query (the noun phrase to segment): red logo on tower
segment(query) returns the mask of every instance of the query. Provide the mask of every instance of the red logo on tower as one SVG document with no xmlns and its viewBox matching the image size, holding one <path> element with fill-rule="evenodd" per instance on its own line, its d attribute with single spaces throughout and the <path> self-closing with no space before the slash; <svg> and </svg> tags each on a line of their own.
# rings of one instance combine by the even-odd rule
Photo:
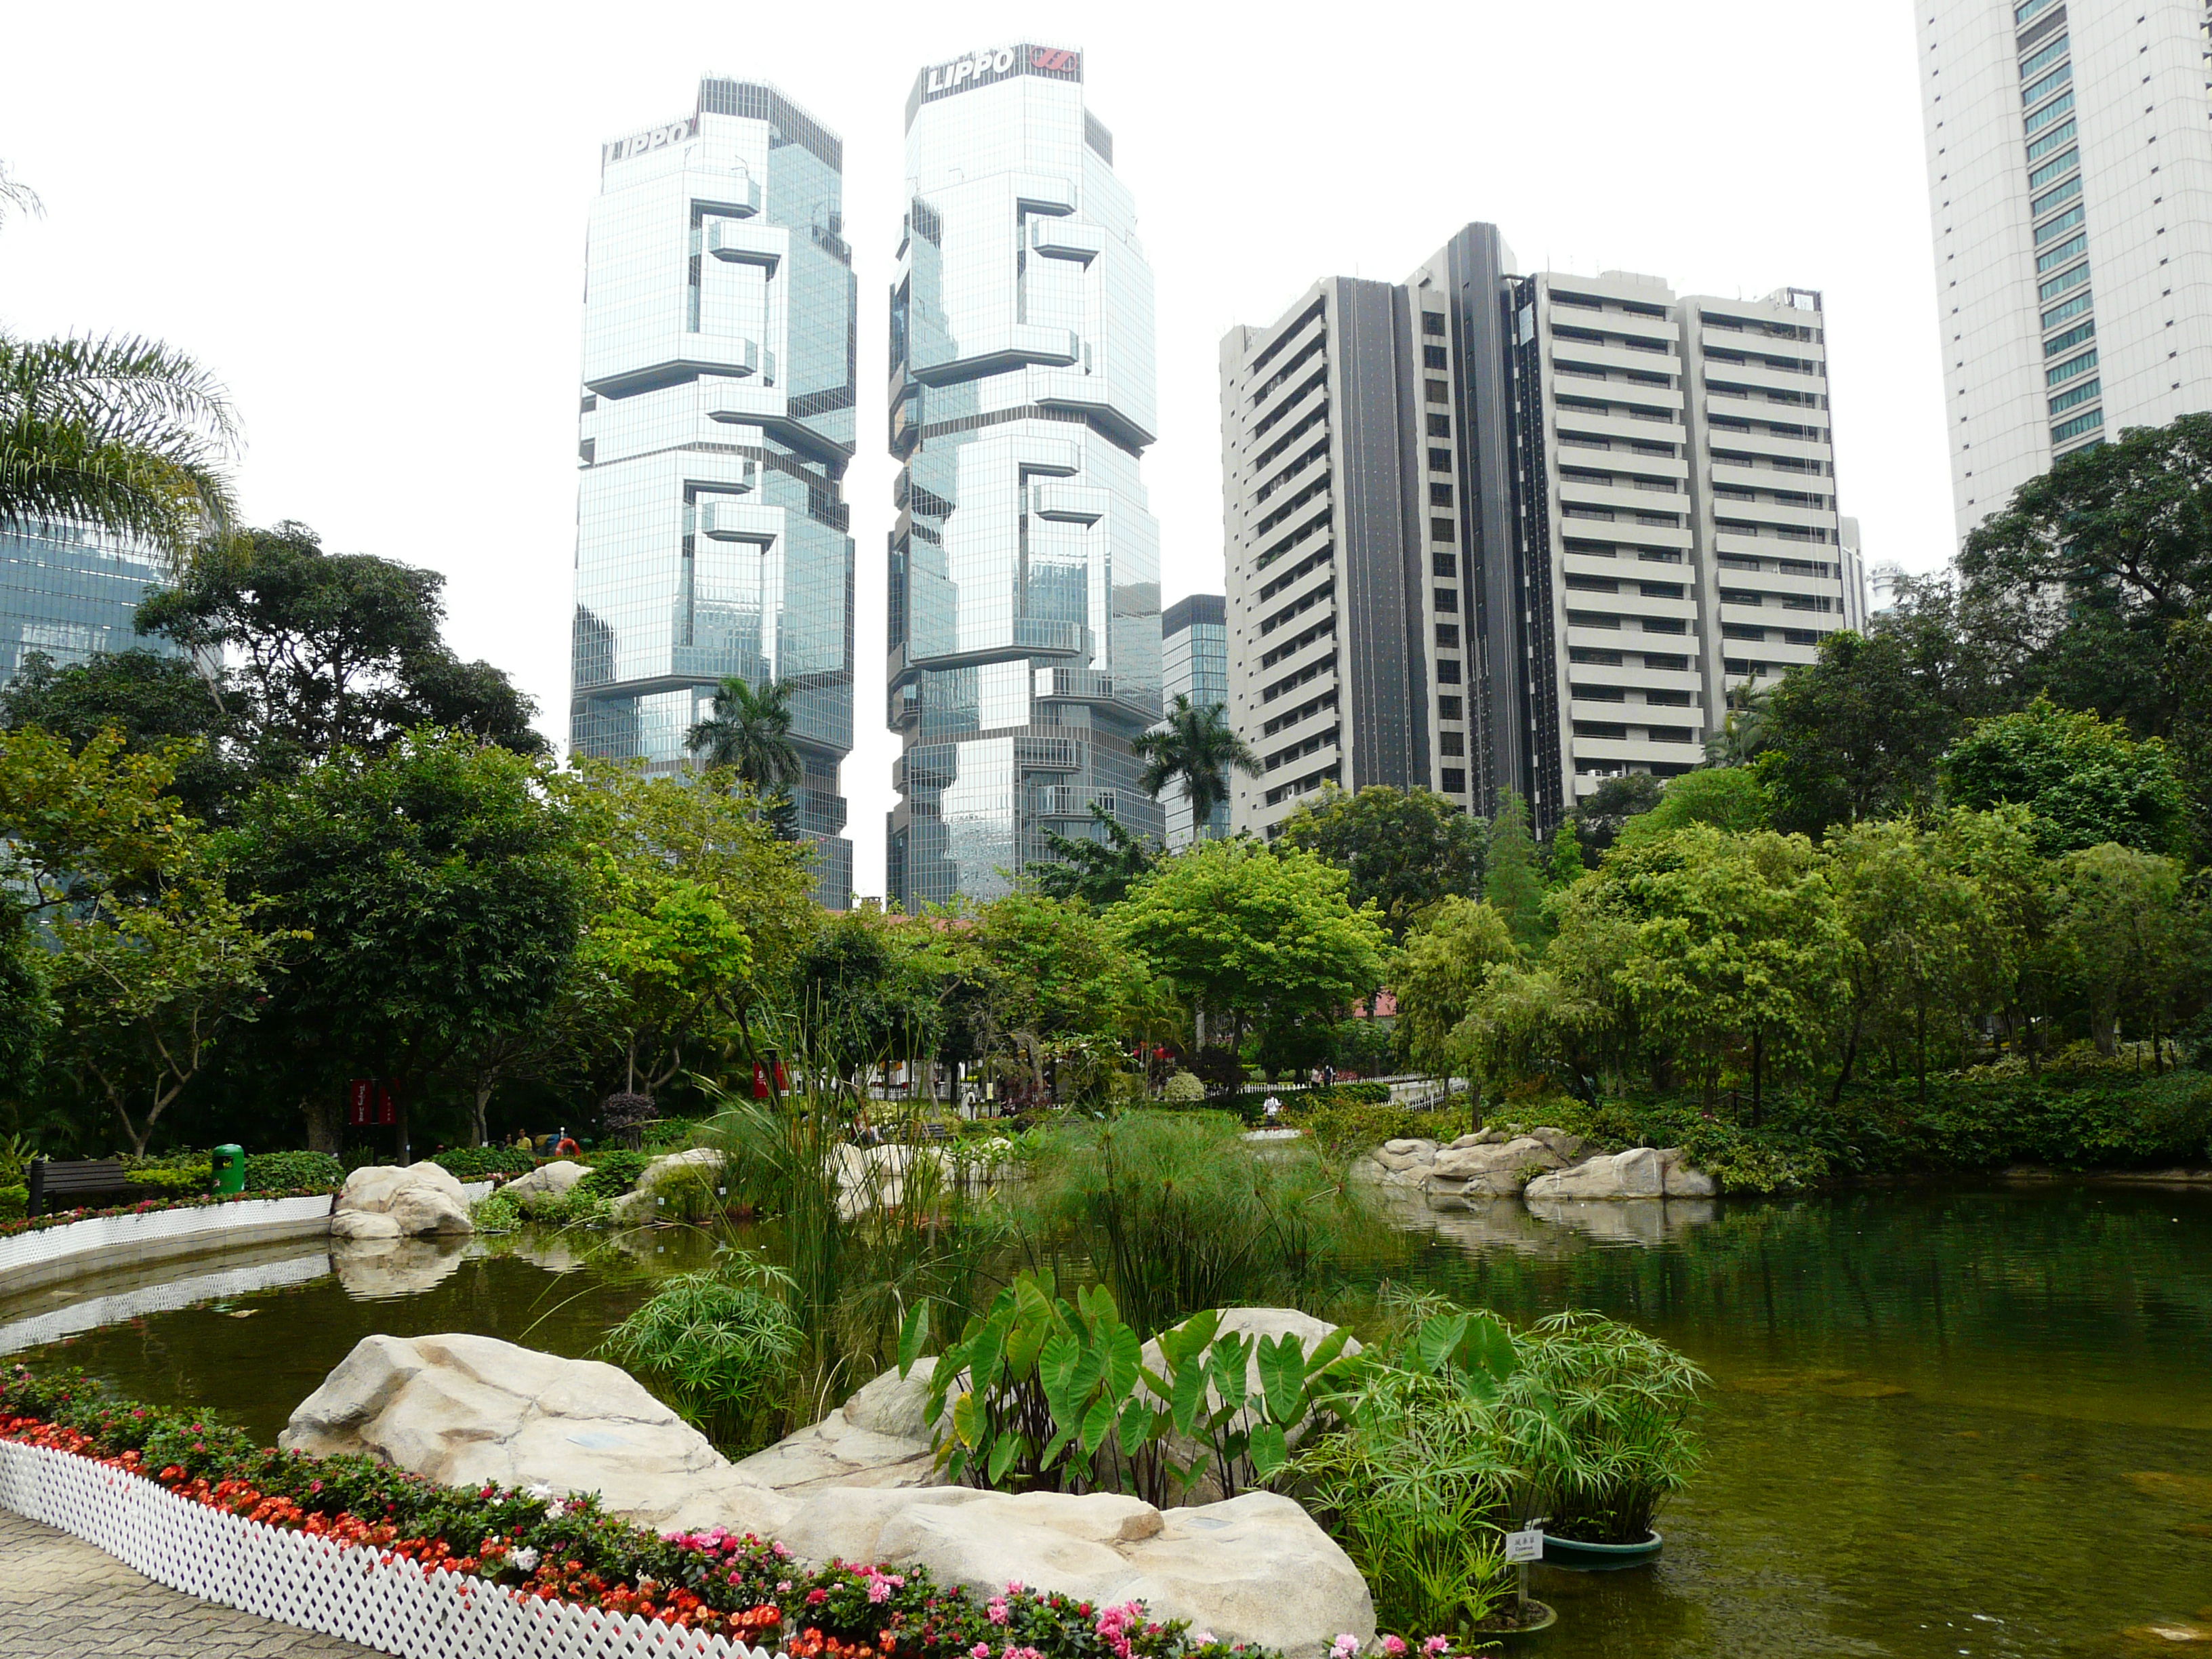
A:
<svg viewBox="0 0 2212 1659">
<path fill-rule="evenodd" d="M 1079 67 L 1079 53 L 1066 50 L 1037 47 L 1031 50 L 1030 65 L 1033 69 L 1051 73 L 1071 73 Z"/>
</svg>

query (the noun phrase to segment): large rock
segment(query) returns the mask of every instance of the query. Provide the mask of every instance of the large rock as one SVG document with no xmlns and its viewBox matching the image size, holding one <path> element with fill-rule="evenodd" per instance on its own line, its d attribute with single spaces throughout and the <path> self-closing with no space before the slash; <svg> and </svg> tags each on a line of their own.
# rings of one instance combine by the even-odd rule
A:
<svg viewBox="0 0 2212 1659">
<path fill-rule="evenodd" d="M 889 1444 L 926 1444 L 926 1373 L 877 1378 L 836 1414 L 836 1431 L 798 1437 L 735 1468 L 621 1370 L 465 1334 L 403 1338 L 366 1337 L 292 1417 L 279 1444 L 313 1453 L 364 1453 L 450 1485 L 550 1486 L 556 1494 L 597 1491 L 611 1513 L 663 1530 L 721 1526 L 780 1540 L 805 1561 L 848 1560 L 920 1565 L 982 1596 L 1017 1581 L 1102 1603 L 1142 1599 L 1158 1617 L 1187 1619 L 1224 1641 L 1278 1648 L 1294 1659 L 1321 1659 L 1339 1632 L 1373 1638 L 1372 1601 L 1353 1564 L 1293 1500 L 1267 1492 L 1168 1512 L 1121 1495 L 1001 1494 L 961 1487 L 888 1484 L 874 1452 Z M 1261 1310 L 1237 1328 L 1328 1329 L 1290 1310 Z"/>
<path fill-rule="evenodd" d="M 469 1233 L 472 1231 L 466 1194 L 460 1182 L 445 1168 L 428 1160 L 407 1166 L 367 1166 L 350 1172 L 333 1206 L 333 1234 L 349 1238 Z M 347 1216 L 387 1217 L 392 1224 L 390 1231 L 373 1222 L 345 1220 Z"/>
<path fill-rule="evenodd" d="M 1157 1618 L 1186 1619 L 1224 1641 L 1275 1647 L 1295 1659 L 1321 1659 L 1336 1634 L 1350 1632 L 1364 1644 L 1375 1632 L 1368 1588 L 1350 1560 L 1295 1501 L 1275 1494 L 1255 1492 L 1225 1502 L 1163 1512 L 1135 1498 L 1119 1495 L 1002 1494 L 958 1486 L 839 1493 L 809 1502 L 782 1540 L 804 1559 L 880 1561 L 926 1566 L 939 1578 L 987 1597 L 1015 1582 L 1103 1604 L 1142 1599 Z"/>
<path fill-rule="evenodd" d="M 731 1467 L 705 1438 L 620 1369 L 599 1362 L 565 1359 L 477 1335 L 445 1334 L 410 1338 L 367 1336 L 293 1414 L 278 1443 L 318 1455 L 363 1453 L 449 1486 L 550 1486 L 556 1494 L 597 1492 L 612 1514 L 663 1530 L 722 1525 L 774 1534 L 791 1518 L 791 1502 Z"/>
<path fill-rule="evenodd" d="M 1519 1194 L 1532 1176 L 1561 1169 L 1566 1161 L 1542 1139 L 1527 1135 L 1502 1143 L 1480 1143 L 1438 1152 L 1425 1184 L 1427 1192 L 1454 1196 L 1510 1196 Z"/>
<path fill-rule="evenodd" d="M 1541 1176 L 1528 1183 L 1524 1194 L 1530 1202 L 1559 1200 L 1606 1200 L 1659 1198 L 1664 1195 L 1663 1170 L 1658 1152 L 1649 1147 L 1638 1147 L 1614 1155 L 1594 1157 L 1576 1166 Z"/>
<path fill-rule="evenodd" d="M 799 1495 L 829 1488 L 901 1488 L 930 1485 L 937 1479 L 932 1431 L 924 1412 L 936 1359 L 925 1357 L 904 1379 L 894 1370 L 883 1373 L 857 1392 L 828 1418 L 738 1463 L 739 1471 L 780 1492 Z"/>
<path fill-rule="evenodd" d="M 544 1164 L 506 1184 L 501 1190 L 519 1202 L 537 1199 L 558 1199 L 565 1197 L 590 1171 L 589 1166 L 567 1159 Z"/>
<path fill-rule="evenodd" d="M 1668 1199 L 1709 1199 L 1718 1194 L 1718 1184 L 1713 1176 L 1690 1165 L 1680 1148 L 1659 1149 L 1657 1153 L 1662 1167 L 1662 1190 Z"/>
<path fill-rule="evenodd" d="M 657 1157 L 647 1164 L 636 1184 L 637 1190 L 648 1190 L 678 1180 L 704 1181 L 720 1176 L 724 1162 L 724 1154 L 712 1148 L 700 1147 Z"/>
</svg>

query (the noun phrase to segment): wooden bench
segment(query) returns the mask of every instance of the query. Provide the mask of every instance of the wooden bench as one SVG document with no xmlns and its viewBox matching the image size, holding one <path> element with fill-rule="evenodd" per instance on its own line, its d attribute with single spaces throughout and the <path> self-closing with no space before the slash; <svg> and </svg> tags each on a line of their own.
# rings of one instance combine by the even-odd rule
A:
<svg viewBox="0 0 2212 1659">
<path fill-rule="evenodd" d="M 46 1213 L 83 1207 L 100 1207 L 100 1200 L 118 1206 L 147 1195 L 148 1189 L 131 1182 L 120 1164 L 112 1160 L 55 1161 L 36 1158 L 27 1164 L 27 1215 L 34 1218 Z"/>
</svg>

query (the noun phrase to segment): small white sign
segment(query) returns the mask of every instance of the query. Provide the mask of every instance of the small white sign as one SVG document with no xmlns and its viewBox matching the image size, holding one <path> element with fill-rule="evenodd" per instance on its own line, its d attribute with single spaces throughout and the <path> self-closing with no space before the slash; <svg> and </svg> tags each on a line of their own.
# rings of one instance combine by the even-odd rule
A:
<svg viewBox="0 0 2212 1659">
<path fill-rule="evenodd" d="M 1504 1543 L 1504 1562 L 1509 1565 L 1540 1561 L 1544 1553 L 1544 1534 L 1540 1528 L 1506 1534 Z"/>
</svg>

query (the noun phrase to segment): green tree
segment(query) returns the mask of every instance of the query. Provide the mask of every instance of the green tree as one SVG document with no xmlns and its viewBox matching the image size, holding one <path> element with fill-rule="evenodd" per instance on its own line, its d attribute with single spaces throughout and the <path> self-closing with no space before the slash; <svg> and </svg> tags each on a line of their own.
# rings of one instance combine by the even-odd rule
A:
<svg viewBox="0 0 2212 1659">
<path fill-rule="evenodd" d="M 2063 971 L 2084 1000 L 2095 1045 L 2101 1054 L 2114 1054 L 2123 1012 L 2152 1039 L 2154 1053 L 2172 1030 L 2172 1012 L 2192 969 L 2198 940 L 2197 918 L 2185 901 L 2181 870 L 2172 859 L 2107 843 L 2067 853 L 2057 868 L 2061 894 L 2054 940 Z"/>
<path fill-rule="evenodd" d="M 1155 867 L 1164 852 L 1158 843 L 1133 834 L 1098 805 L 1093 804 L 1089 812 L 1099 832 L 1097 836 L 1067 836 L 1047 830 L 1043 836 L 1054 860 L 1030 865 L 1025 872 L 1040 893 L 1050 898 L 1076 901 L 1101 910 L 1123 899 L 1132 885 Z"/>
<path fill-rule="evenodd" d="M 1740 835 L 1771 827 L 1772 799 L 1761 778 L 1762 767 L 1701 768 L 1668 781 L 1657 805 L 1623 826 L 1618 844 L 1638 845 L 1666 838 L 1688 827 L 1706 826 Z"/>
<path fill-rule="evenodd" d="M 1526 803 L 1516 793 L 1508 791 L 1503 795 L 1500 810 L 1490 830 L 1485 891 L 1488 904 L 1504 918 L 1516 942 L 1523 950 L 1534 950 L 1543 938 L 1542 887 L 1538 873 L 1536 849 L 1531 833 Z"/>
<path fill-rule="evenodd" d="M 1419 917 L 1448 896 L 1479 895 L 1482 890 L 1488 827 L 1443 795 L 1425 789 L 1370 786 L 1352 793 L 1330 786 L 1310 797 L 1285 821 L 1275 845 L 1309 851 L 1347 871 L 1352 904 L 1375 903 L 1394 939 L 1402 940 Z"/>
<path fill-rule="evenodd" d="M 227 470 L 236 440 L 235 417 L 223 387 L 188 356 L 161 343 L 129 336 L 27 341 L 0 334 L 0 529 L 30 530 L 48 524 L 81 524 L 156 548 L 179 569 L 189 564 L 204 538 L 227 528 L 234 508 Z"/>
<path fill-rule="evenodd" d="M 1979 810 L 2009 803 L 2027 806 L 2034 815 L 2039 848 L 2047 857 L 2112 842 L 2143 852 L 2163 854 L 2185 851 L 2191 830 L 2187 794 L 2161 740 L 2134 740 L 2120 723 L 2060 708 L 2039 695 L 2026 710 L 1978 723 L 1943 758 L 1944 799 L 1952 805 Z"/>
<path fill-rule="evenodd" d="M 1661 798 L 1663 781 L 1648 773 L 1626 773 L 1601 780 L 1595 789 L 1579 801 L 1573 812 L 1581 844 L 1588 854 L 1601 855 L 1609 848 L 1630 820 L 1654 808 Z"/>
<path fill-rule="evenodd" d="M 582 881 L 568 817 L 550 795 L 544 763 L 451 732 L 410 734 L 375 757 L 345 750 L 285 785 L 264 787 L 247 805 L 234 838 L 235 888 L 268 896 L 264 925 L 306 933 L 259 1028 L 286 1075 L 300 1077 L 311 1146 L 335 1151 L 337 1085 L 347 1076 L 380 1075 L 396 1081 L 404 1109 L 436 1077 L 539 1018 L 562 988 L 580 938 Z"/>
<path fill-rule="evenodd" d="M 2039 1070 L 2042 1030 L 2051 1009 L 2050 944 L 2057 890 L 2049 862 L 2038 849 L 2038 824 L 2026 806 L 2010 805 L 1987 811 L 1953 809 L 1939 825 L 1940 857 L 1972 883 L 1972 902 L 1966 917 L 1967 937 L 1964 955 L 1969 1006 L 1993 1013 L 2015 1051 L 2025 1054 L 2032 1070 Z"/>
<path fill-rule="evenodd" d="M 48 952 L 40 948 L 31 933 L 21 906 L 11 900 L 0 900 L 0 1103 L 21 1100 L 33 1087 L 54 1027 L 55 1013 L 47 982 Z"/>
<path fill-rule="evenodd" d="M 626 1091 L 655 1093 L 688 1067 L 698 1068 L 701 1047 L 718 1048 L 727 1041 L 750 994 L 753 947 L 745 929 L 710 888 L 681 876 L 609 869 L 601 875 L 598 904 L 591 907 L 574 965 L 586 1030 L 605 1033 L 620 1048 Z M 482 1139 L 481 1100 L 477 1130 Z"/>
<path fill-rule="evenodd" d="M 1578 831 L 1573 817 L 1563 817 L 1555 829 L 1547 860 L 1544 879 L 1547 888 L 1554 890 L 1571 885 L 1588 873 Z"/>
<path fill-rule="evenodd" d="M 1817 836 L 1829 826 L 1924 809 L 1935 801 L 1938 761 L 1963 726 L 1963 714 L 1947 697 L 1937 641 L 1911 629 L 1879 629 L 1869 635 L 1843 629 L 1823 638 L 1815 662 L 1790 669 L 1773 691 L 1765 724 L 1768 749 L 1757 774 L 1772 796 L 1774 825 L 1786 831 Z"/>
<path fill-rule="evenodd" d="M 1234 1048 L 1253 1024 L 1267 1019 L 1295 1019 L 1344 1006 L 1372 991 L 1381 981 L 1387 936 L 1372 906 L 1354 909 L 1347 900 L 1346 872 L 1297 848 L 1273 852 L 1246 839 L 1205 842 L 1162 865 L 1137 884 L 1106 919 L 1115 937 L 1199 1009 L 1229 1024 Z"/>
<path fill-rule="evenodd" d="M 26 653 L 15 678 L 0 690 L 0 728 L 38 727 L 63 738 L 79 751 L 101 732 L 116 732 L 133 752 L 152 752 L 176 744 L 190 747 L 178 752 L 172 790 L 191 814 L 207 822 L 219 822 L 249 782 L 249 773 L 234 747 L 238 724 L 206 676 L 192 662 L 142 651 L 96 654 L 85 662 L 58 666 L 44 653 Z"/>
<path fill-rule="evenodd" d="M 1645 847 L 1619 872 L 1643 916 L 1618 975 L 1647 1031 L 1676 1045 L 1692 1060 L 1711 1094 L 1728 1061 L 1741 1054 L 1752 1086 L 1752 1123 L 1760 1121 L 1765 1079 L 1771 1070 L 1809 1057 L 1841 997 L 1848 939 L 1819 860 L 1807 839 L 1765 831 L 1735 836 L 1701 825 Z"/>
<path fill-rule="evenodd" d="M 2171 625 L 2212 606 L 2212 413 L 2184 415 L 2163 427 L 2131 428 L 2113 441 L 2069 455 L 2017 489 L 2010 503 L 1969 535 L 1958 562 L 1966 583 L 1998 611 L 2026 653 L 2027 690 L 2045 692 L 2062 706 L 2094 710 L 2146 736 L 2166 734 L 2174 717 L 2173 685 L 2159 672 Z"/>
<path fill-rule="evenodd" d="M 441 641 L 443 576 L 371 556 L 325 554 L 312 529 L 287 521 L 268 530 L 246 530 L 202 551 L 174 588 L 151 595 L 137 611 L 138 630 L 167 639 L 205 659 L 228 659 L 231 665 L 210 682 L 227 722 L 196 734 L 240 746 L 248 771 L 260 778 L 284 779 L 345 749 L 381 754 L 420 726 L 445 726 L 524 755 L 542 755 L 547 747 L 529 724 L 534 708 L 499 671 L 483 663 L 461 663 Z"/>
<path fill-rule="evenodd" d="M 739 676 L 724 678 L 714 697 L 710 716 L 694 724 L 686 733 L 686 746 L 707 768 L 727 769 L 739 781 L 767 796 L 789 793 L 804 777 L 804 761 L 792 735 L 794 714 L 790 702 L 796 688 L 788 681 L 776 681 L 755 688 Z"/>
<path fill-rule="evenodd" d="M 2166 675 L 2175 708 L 2171 744 L 2174 763 L 2189 793 L 2199 853 L 2212 852 L 2212 616 L 2199 615 L 2176 624 L 2168 636 Z"/>
<path fill-rule="evenodd" d="M 1417 1066 L 1433 1074 L 1449 1072 L 1452 1062 L 1450 1040 L 1455 1029 L 1467 1018 L 1493 965 L 1518 963 L 1522 955 L 1505 916 L 1492 905 L 1455 895 L 1446 897 L 1407 936 L 1403 952 L 1392 970 L 1399 1030 L 1409 1057 Z"/>
<path fill-rule="evenodd" d="M 1178 693 L 1166 711 L 1163 725 L 1132 740 L 1131 751 L 1146 763 L 1138 786 L 1156 798 L 1178 782 L 1192 813 L 1195 834 L 1201 838 L 1210 835 L 1210 822 L 1216 809 L 1230 800 L 1231 769 L 1257 777 L 1261 769 L 1258 756 L 1228 725 L 1225 710 L 1218 704 L 1194 704 L 1186 694 Z"/>
</svg>

